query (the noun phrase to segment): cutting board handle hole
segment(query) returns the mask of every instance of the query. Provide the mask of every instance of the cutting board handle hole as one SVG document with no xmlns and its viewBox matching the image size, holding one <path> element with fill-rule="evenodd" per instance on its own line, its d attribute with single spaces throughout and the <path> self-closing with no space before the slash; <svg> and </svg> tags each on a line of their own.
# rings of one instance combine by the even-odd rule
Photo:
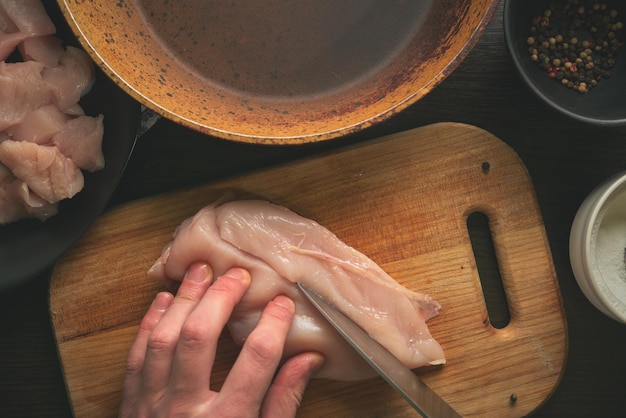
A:
<svg viewBox="0 0 626 418">
<path fill-rule="evenodd" d="M 472 212 L 467 219 L 467 227 L 477 268 L 490 322 L 494 328 L 501 329 L 507 326 L 510 321 L 510 313 L 499 267 L 488 218 L 483 212 Z"/>
</svg>

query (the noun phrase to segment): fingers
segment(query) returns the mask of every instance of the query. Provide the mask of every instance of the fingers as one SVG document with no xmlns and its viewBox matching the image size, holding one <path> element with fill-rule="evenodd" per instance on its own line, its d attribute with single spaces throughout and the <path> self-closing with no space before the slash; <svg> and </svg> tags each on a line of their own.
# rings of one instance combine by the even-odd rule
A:
<svg viewBox="0 0 626 418">
<path fill-rule="evenodd" d="M 250 334 L 246 340 L 239 356 L 222 386 L 222 394 L 228 394 L 221 401 L 240 406 L 242 410 L 249 410 L 254 407 L 259 408 L 266 393 L 281 359 L 283 348 L 295 310 L 294 302 L 285 296 L 280 295 L 270 302 L 264 310 L 257 326 Z"/>
<path fill-rule="evenodd" d="M 292 358 L 276 373 L 295 311 L 294 301 L 285 296 L 277 296 L 266 306 L 256 327 L 247 338 L 239 356 L 222 386 L 220 394 L 210 391 L 210 379 L 220 336 L 233 311 L 249 287 L 251 279 L 248 271 L 238 268 L 231 269 L 211 283 L 212 271 L 207 264 L 195 263 L 188 269 L 175 297 L 166 292 L 158 294 L 142 321 L 129 354 L 120 416 L 130 416 L 135 412 L 146 415 L 158 412 L 205 409 L 215 412 L 220 410 L 247 416 L 294 416 L 311 375 L 320 367 L 324 360 L 320 353 L 304 353 Z"/>
<path fill-rule="evenodd" d="M 202 397 L 202 392 L 208 392 L 212 366 L 214 362 L 218 340 L 236 304 L 240 301 L 250 284 L 250 275 L 246 270 L 234 267 L 218 278 L 209 288 L 196 307 L 183 324 L 177 349 L 172 372 L 172 392 L 180 397 Z"/>
<path fill-rule="evenodd" d="M 126 369 L 126 377 L 124 383 L 124 396 L 120 413 L 121 417 L 129 416 L 132 411 L 134 402 L 138 399 L 141 387 L 141 378 L 146 352 L 148 338 L 156 325 L 163 316 L 174 298 L 172 294 L 163 291 L 156 296 L 147 312 L 139 325 L 139 330 L 129 352 Z"/>
<path fill-rule="evenodd" d="M 153 329 L 146 342 L 147 346 L 143 371 L 143 395 L 148 398 L 159 397 L 166 389 L 170 375 L 173 360 L 181 329 L 185 321 L 209 287 L 212 275 L 211 268 L 207 264 L 196 263 L 189 268 L 174 299 L 169 306 L 167 311 Z"/>
<path fill-rule="evenodd" d="M 301 403 L 304 392 L 311 377 L 323 364 L 324 358 L 320 353 L 314 352 L 310 352 L 297 355 L 289 359 L 280 369 L 268 391 L 262 406 L 261 417 L 282 417 L 295 416 L 297 410 Z"/>
</svg>

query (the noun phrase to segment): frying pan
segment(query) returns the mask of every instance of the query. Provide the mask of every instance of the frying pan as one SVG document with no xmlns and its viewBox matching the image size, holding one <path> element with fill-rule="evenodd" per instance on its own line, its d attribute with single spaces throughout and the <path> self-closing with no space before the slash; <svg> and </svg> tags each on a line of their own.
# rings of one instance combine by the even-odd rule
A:
<svg viewBox="0 0 626 418">
<path fill-rule="evenodd" d="M 161 115 L 197 131 L 234 141 L 274 144 L 296 144 L 326 140 L 356 132 L 386 119 L 420 99 L 451 73 L 476 43 L 497 7 L 498 0 L 264 0 L 241 0 L 234 2 L 207 0 L 178 2 L 154 0 L 121 1 L 93 0 L 89 2 L 57 0 L 65 17 L 87 51 L 113 80 L 141 103 Z"/>
</svg>

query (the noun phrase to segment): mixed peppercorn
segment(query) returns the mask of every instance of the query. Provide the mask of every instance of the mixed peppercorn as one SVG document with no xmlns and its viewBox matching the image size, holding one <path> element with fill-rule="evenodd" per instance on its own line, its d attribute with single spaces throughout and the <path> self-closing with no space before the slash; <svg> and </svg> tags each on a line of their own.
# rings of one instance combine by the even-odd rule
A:
<svg viewBox="0 0 626 418">
<path fill-rule="evenodd" d="M 542 15 L 532 18 L 529 36 L 527 40 L 530 59 L 547 72 L 547 75 L 567 87 L 582 93 L 589 91 L 601 81 L 610 77 L 617 53 L 623 45 L 622 36 L 623 22 L 619 19 L 618 12 L 600 0 L 568 0 L 551 2 Z"/>
</svg>

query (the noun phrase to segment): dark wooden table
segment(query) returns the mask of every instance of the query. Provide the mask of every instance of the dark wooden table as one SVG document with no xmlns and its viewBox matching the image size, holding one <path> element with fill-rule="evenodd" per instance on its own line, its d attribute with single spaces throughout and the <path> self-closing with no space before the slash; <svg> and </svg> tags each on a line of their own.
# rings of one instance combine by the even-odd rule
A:
<svg viewBox="0 0 626 418">
<path fill-rule="evenodd" d="M 487 30 L 475 48 L 454 73 L 425 98 L 392 119 L 357 135 L 322 144 L 283 148 L 263 147 L 232 143 L 200 135 L 162 119 L 140 139 L 124 176 L 111 202 L 111 206 L 144 196 L 210 181 L 217 178 L 314 154 L 386 134 L 441 121 L 454 121 L 472 124 L 490 131 L 515 149 L 525 163 L 534 182 L 552 251 L 568 321 L 569 345 L 567 365 L 561 382 L 552 397 L 536 412 L 536 416 L 561 416 L 576 417 L 624 416 L 626 409 L 626 326 L 605 317 L 590 304 L 578 288 L 570 267 L 568 248 L 569 230 L 578 206 L 593 188 L 611 175 L 626 169 L 626 128 L 601 128 L 577 122 L 560 115 L 537 99 L 523 84 L 516 72 L 504 46 L 501 5 Z M 59 417 L 71 415 L 48 313 L 49 274 L 43 274 L 16 288 L 0 293 L 0 417 Z"/>
</svg>

